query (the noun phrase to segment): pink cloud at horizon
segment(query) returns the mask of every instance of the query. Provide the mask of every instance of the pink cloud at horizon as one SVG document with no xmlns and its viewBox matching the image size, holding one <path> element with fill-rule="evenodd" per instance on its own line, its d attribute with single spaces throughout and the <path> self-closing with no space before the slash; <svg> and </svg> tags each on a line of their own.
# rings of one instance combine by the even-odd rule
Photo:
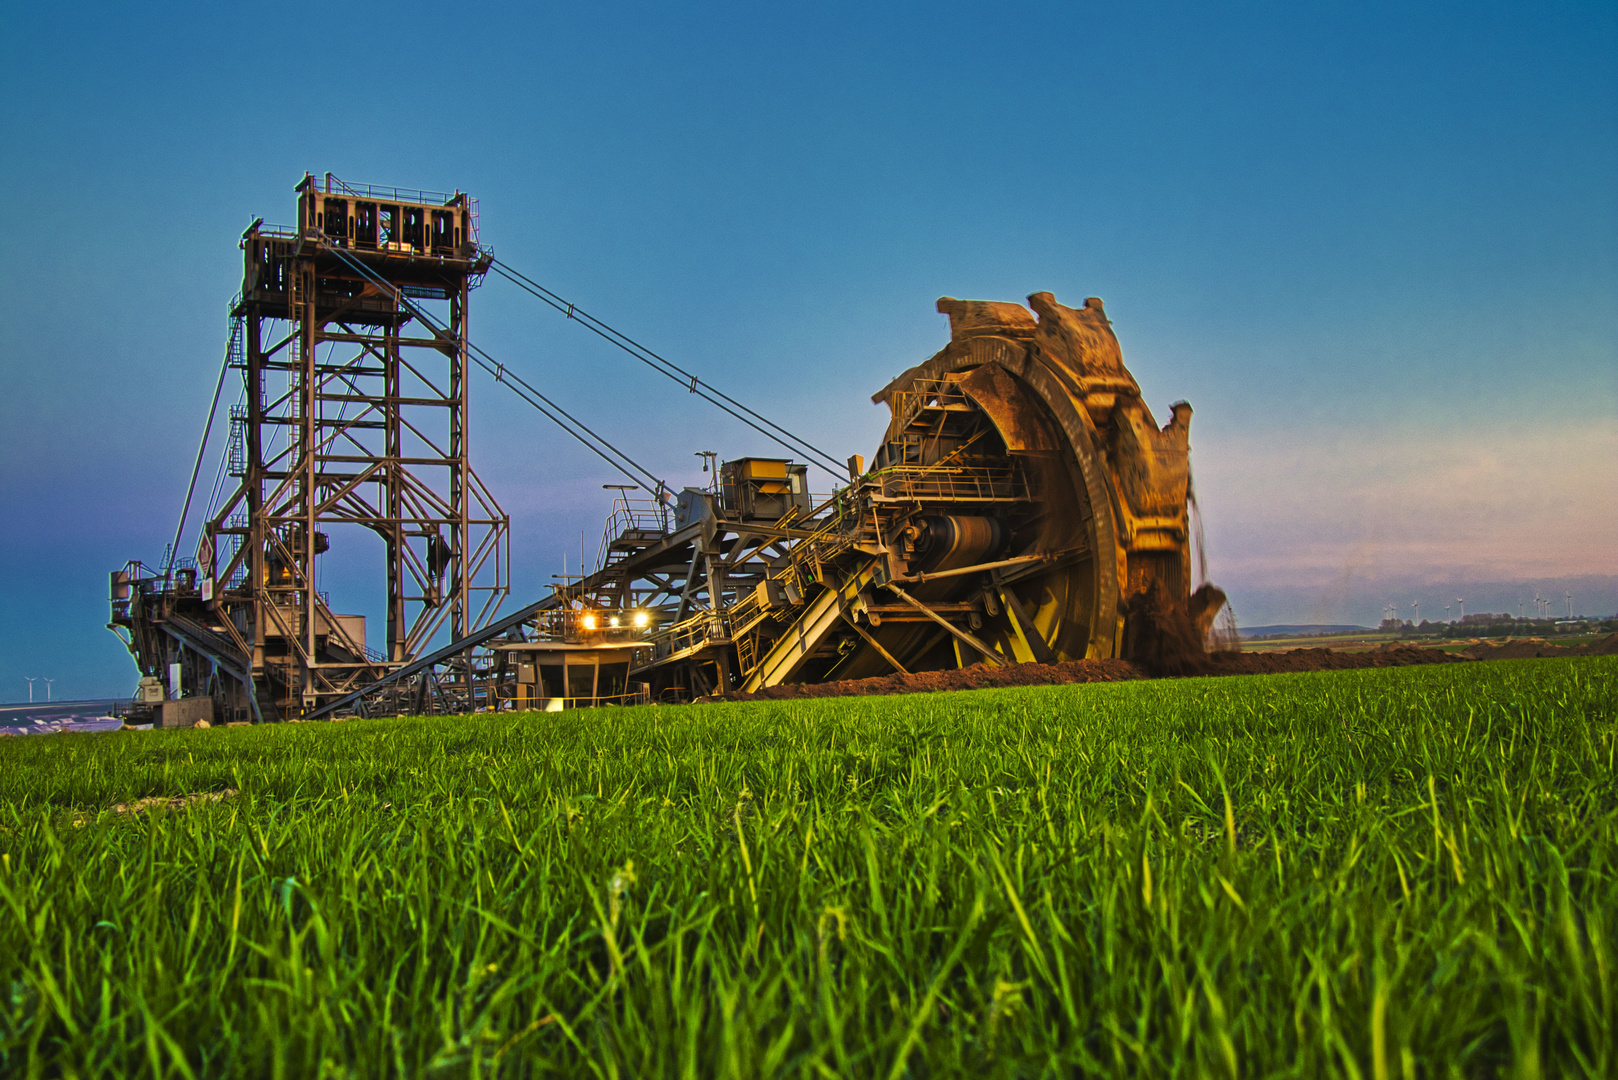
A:
<svg viewBox="0 0 1618 1080">
<path fill-rule="evenodd" d="M 1500 426 L 1482 423 L 1432 432 L 1313 432 L 1282 442 L 1274 435 L 1238 435 L 1195 443 L 1196 480 L 1208 536 L 1210 574 L 1219 581 L 1308 586 L 1343 578 L 1390 580 L 1527 579 L 1618 573 L 1618 419 L 1605 418 L 1559 430 L 1544 424 Z"/>
</svg>

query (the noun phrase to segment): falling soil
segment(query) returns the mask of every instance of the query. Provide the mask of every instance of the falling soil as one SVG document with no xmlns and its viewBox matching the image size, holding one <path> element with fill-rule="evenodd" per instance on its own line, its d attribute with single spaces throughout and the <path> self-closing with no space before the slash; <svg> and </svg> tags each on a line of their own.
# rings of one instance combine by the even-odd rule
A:
<svg viewBox="0 0 1618 1080">
<path fill-rule="evenodd" d="M 1214 670 L 1205 643 L 1217 613 L 1226 603 L 1226 594 L 1211 584 L 1204 584 L 1186 601 L 1176 601 L 1160 581 L 1154 580 L 1150 588 L 1134 596 L 1129 603 L 1124 653 L 1150 678 L 1209 674 Z"/>
</svg>

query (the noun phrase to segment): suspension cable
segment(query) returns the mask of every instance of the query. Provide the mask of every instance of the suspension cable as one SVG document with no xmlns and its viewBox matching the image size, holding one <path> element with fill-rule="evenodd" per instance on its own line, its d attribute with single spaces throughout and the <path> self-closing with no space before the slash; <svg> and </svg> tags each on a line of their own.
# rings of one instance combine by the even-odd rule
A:
<svg viewBox="0 0 1618 1080">
<path fill-rule="evenodd" d="M 844 470 L 831 455 L 727 395 L 691 372 L 656 353 L 557 295 L 498 259 L 491 259 L 492 268 L 512 283 L 660 373 L 797 455 L 839 480 L 844 479 Z"/>
<path fill-rule="evenodd" d="M 241 329 L 239 320 L 233 320 L 232 326 L 207 419 L 198 448 L 196 459 L 168 560 L 168 565 L 164 567 L 165 574 L 171 571 L 175 562 L 179 559 L 180 542 L 196 486 L 210 433 L 213 425 L 224 382 L 233 354 L 233 348 Z"/>
<path fill-rule="evenodd" d="M 515 394 L 634 483 L 647 491 L 661 504 L 667 500 L 668 485 L 597 433 L 473 343 L 466 341 L 466 348 L 472 360 Z M 362 262 L 334 243 L 322 233 L 320 239 L 323 247 L 356 273 L 391 296 L 427 328 L 452 342 L 457 341 L 448 330 L 391 284 L 372 271 Z"/>
<path fill-rule="evenodd" d="M 231 442 L 227 441 L 224 449 L 220 451 L 216 474 L 212 485 L 205 515 L 208 520 L 212 521 L 216 511 L 219 507 L 220 499 L 223 492 L 224 479 L 229 461 L 229 457 Z M 245 392 L 238 397 L 238 407 L 245 399 Z M 234 413 L 233 415 L 232 430 L 234 435 Z"/>
</svg>

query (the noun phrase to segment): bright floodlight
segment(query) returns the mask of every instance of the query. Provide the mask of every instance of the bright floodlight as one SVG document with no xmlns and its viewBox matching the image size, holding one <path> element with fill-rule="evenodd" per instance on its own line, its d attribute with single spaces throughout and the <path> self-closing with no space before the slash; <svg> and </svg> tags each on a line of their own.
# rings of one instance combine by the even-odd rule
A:
<svg viewBox="0 0 1618 1080">
<path fill-rule="evenodd" d="M 638 628 L 645 627 L 648 623 L 649 619 L 646 612 L 642 611 L 635 613 L 633 617 L 633 625 Z"/>
<path fill-rule="evenodd" d="M 613 628 L 619 627 L 620 621 L 616 615 L 609 618 L 609 626 Z"/>
<path fill-rule="evenodd" d="M 595 615 L 587 613 L 581 617 L 581 624 L 585 630 L 592 630 L 596 628 L 597 622 Z"/>
</svg>

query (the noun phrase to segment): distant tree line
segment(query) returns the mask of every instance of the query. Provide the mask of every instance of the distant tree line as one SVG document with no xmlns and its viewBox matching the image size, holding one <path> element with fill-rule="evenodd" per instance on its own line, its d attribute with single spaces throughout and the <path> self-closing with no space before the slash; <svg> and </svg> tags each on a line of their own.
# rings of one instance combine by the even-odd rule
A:
<svg viewBox="0 0 1618 1080">
<path fill-rule="evenodd" d="M 1524 637 L 1540 637 L 1597 632 L 1609 633 L 1618 632 L 1618 616 L 1605 619 L 1526 619 L 1508 614 L 1473 613 L 1458 621 L 1436 622 L 1424 619 L 1418 625 L 1409 620 L 1385 619 L 1379 626 L 1379 631 L 1407 636 L 1420 636 L 1453 638 Z"/>
</svg>

